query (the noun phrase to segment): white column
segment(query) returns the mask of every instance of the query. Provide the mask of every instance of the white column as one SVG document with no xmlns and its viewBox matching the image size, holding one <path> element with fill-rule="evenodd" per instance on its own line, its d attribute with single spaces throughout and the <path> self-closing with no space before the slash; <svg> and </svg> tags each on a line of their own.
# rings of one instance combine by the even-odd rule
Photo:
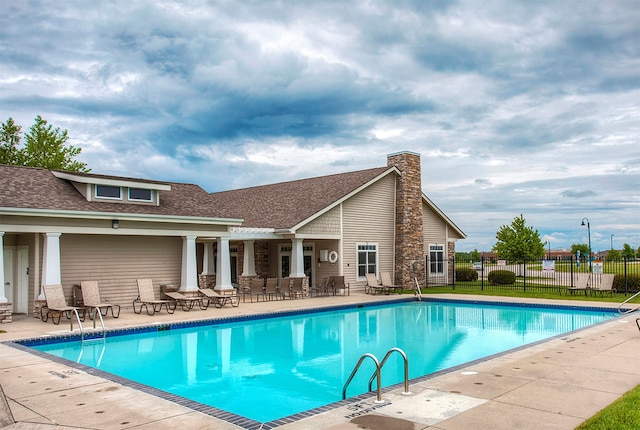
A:
<svg viewBox="0 0 640 430">
<path fill-rule="evenodd" d="M 231 269 L 230 264 L 229 241 L 229 237 L 220 237 L 217 242 L 217 264 L 216 285 L 214 289 L 219 291 L 232 290 L 233 286 L 231 283 Z"/>
<path fill-rule="evenodd" d="M 4 232 L 0 232 L 0 303 L 5 303 L 9 300 L 6 298 L 5 285 L 4 264 L 3 245 L 3 240 Z"/>
<path fill-rule="evenodd" d="M 204 242 L 203 263 L 203 268 L 202 275 L 211 275 L 215 274 L 215 265 L 214 260 L 215 256 L 213 250 L 213 242 Z"/>
<path fill-rule="evenodd" d="M 256 276 L 255 265 L 254 240 L 248 240 L 244 242 L 244 252 L 243 269 L 242 276 Z"/>
<path fill-rule="evenodd" d="M 304 268 L 303 243 L 303 239 L 295 238 L 292 241 L 291 266 L 291 270 L 290 277 L 305 277 Z"/>
<path fill-rule="evenodd" d="M 196 236 L 185 236 L 183 239 L 182 266 L 181 271 L 181 280 L 180 291 L 197 291 L 198 289 L 197 269 L 196 252 Z"/>
<path fill-rule="evenodd" d="M 60 250 L 60 239 L 61 233 L 46 233 L 44 243 L 43 262 L 42 285 L 56 285 L 61 284 Z"/>
</svg>

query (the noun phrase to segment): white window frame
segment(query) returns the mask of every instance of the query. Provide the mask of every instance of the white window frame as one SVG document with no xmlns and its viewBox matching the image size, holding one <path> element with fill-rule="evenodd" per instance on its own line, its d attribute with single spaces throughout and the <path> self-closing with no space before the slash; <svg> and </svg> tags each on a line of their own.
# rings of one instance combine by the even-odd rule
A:
<svg viewBox="0 0 640 430">
<path fill-rule="evenodd" d="M 360 271 L 361 265 L 359 257 L 361 253 L 365 253 L 365 273 L 373 273 L 377 276 L 379 269 L 379 247 L 377 243 L 362 242 L 364 243 L 356 243 L 356 276 L 358 281 L 366 280 L 366 277 L 360 275 Z M 375 255 L 375 260 L 374 264 L 375 268 L 374 272 L 368 271 L 371 264 L 368 260 L 369 255 L 372 251 Z"/>
<path fill-rule="evenodd" d="M 153 202 L 153 190 L 142 188 L 129 187 L 128 190 L 128 199 L 129 201 L 138 202 Z M 137 190 L 148 191 L 149 193 L 149 199 L 144 199 L 132 198 L 131 195 L 131 190 Z"/>
<path fill-rule="evenodd" d="M 122 200 L 123 196 L 122 187 L 112 185 L 108 185 L 96 184 L 94 188 L 94 194 L 96 199 L 117 200 Z M 100 187 L 116 189 L 116 188 L 119 189 L 119 197 L 102 196 L 98 195 L 98 190 Z"/>
<path fill-rule="evenodd" d="M 440 244 L 435 243 L 433 244 L 429 244 L 429 274 L 438 275 L 444 275 L 445 271 L 445 244 Z M 438 253 L 442 258 L 433 260 L 432 255 L 435 253 L 437 257 Z M 432 268 L 435 263 L 436 267 L 436 271 L 433 271 Z M 442 270 L 437 270 L 440 268 Z"/>
</svg>

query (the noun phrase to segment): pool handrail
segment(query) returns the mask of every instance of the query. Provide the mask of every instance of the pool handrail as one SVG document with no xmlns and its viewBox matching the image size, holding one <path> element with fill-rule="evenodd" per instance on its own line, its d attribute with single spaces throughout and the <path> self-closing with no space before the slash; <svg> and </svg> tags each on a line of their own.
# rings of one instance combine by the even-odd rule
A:
<svg viewBox="0 0 640 430">
<path fill-rule="evenodd" d="M 421 290 L 417 277 L 414 277 L 415 285 L 415 294 L 419 302 L 420 301 L 422 300 Z"/>
<path fill-rule="evenodd" d="M 619 305 L 617 309 L 619 313 L 624 315 L 640 310 L 640 307 L 629 309 L 623 311 L 622 308 L 623 306 L 636 297 L 640 295 L 640 290 L 633 295 L 624 301 Z"/>
<path fill-rule="evenodd" d="M 378 360 L 372 353 L 366 353 L 361 356 L 359 360 L 355 366 L 351 374 L 345 383 L 343 387 L 342 398 L 346 400 L 346 391 L 348 386 L 351 382 L 365 358 L 370 357 L 374 362 L 376 367 L 377 381 L 377 398 L 373 403 L 384 403 L 381 397 L 381 388 L 380 365 Z"/>
<path fill-rule="evenodd" d="M 373 382 L 376 378 L 389 357 L 394 352 L 398 352 L 402 356 L 404 363 L 404 390 L 401 394 L 408 395 L 412 393 L 409 390 L 409 384 L 408 380 L 409 378 L 408 363 L 408 359 L 404 351 L 400 348 L 394 347 L 389 350 L 386 354 L 383 359 L 380 363 L 380 368 L 378 372 L 374 372 L 371 377 L 369 381 L 369 391 L 372 391 L 372 386 Z"/>
</svg>

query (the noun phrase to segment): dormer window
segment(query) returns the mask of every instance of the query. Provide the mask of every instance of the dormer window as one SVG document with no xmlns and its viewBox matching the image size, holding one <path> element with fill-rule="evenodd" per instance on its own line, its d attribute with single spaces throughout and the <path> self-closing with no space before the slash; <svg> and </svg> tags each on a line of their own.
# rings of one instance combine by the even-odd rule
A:
<svg viewBox="0 0 640 430">
<path fill-rule="evenodd" d="M 115 199 L 121 200 L 122 198 L 121 187 L 114 186 L 100 185 L 96 185 L 95 190 L 96 198 Z"/>
<path fill-rule="evenodd" d="M 152 190 L 148 189 L 133 188 L 129 188 L 129 194 L 128 199 L 131 201 L 152 202 Z"/>
</svg>

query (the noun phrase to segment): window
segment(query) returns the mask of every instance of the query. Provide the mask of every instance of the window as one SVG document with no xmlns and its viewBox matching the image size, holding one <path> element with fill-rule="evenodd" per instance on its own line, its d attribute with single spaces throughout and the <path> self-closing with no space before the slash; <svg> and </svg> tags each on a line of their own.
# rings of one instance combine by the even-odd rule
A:
<svg viewBox="0 0 640 430">
<path fill-rule="evenodd" d="M 372 273 L 377 274 L 377 244 L 357 244 L 357 262 L 358 278 L 364 278 L 367 273 Z"/>
<path fill-rule="evenodd" d="M 120 187 L 116 186 L 96 185 L 95 192 L 96 198 L 117 199 L 122 199 L 121 191 Z"/>
<path fill-rule="evenodd" d="M 131 188 L 129 188 L 129 200 L 141 201 L 150 202 L 152 201 L 152 194 L 151 190 L 147 189 Z"/>
<path fill-rule="evenodd" d="M 429 245 L 429 263 L 430 273 L 435 274 L 444 274 L 444 245 Z"/>
</svg>

